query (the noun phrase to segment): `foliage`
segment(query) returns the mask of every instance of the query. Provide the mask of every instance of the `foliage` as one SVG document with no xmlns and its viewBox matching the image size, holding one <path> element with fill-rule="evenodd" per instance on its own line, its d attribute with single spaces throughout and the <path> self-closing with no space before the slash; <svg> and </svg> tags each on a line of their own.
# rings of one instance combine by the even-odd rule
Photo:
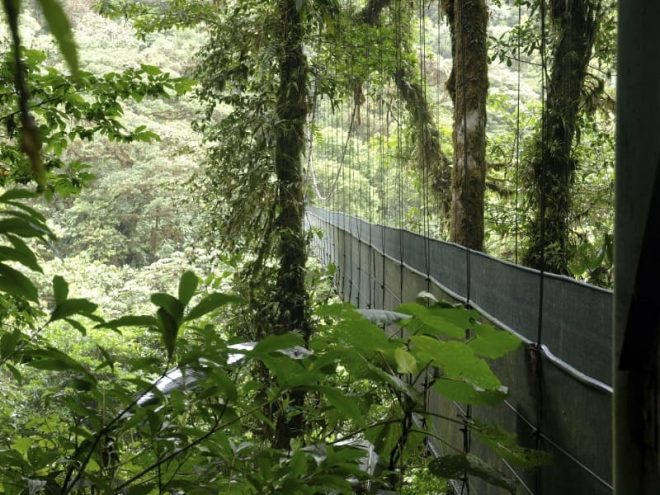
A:
<svg viewBox="0 0 660 495">
<path fill-rule="evenodd" d="M 421 448 L 411 435 L 426 433 L 423 428 L 414 431 L 406 417 L 426 415 L 421 397 L 437 381 L 450 380 L 470 386 L 501 390 L 501 386 L 479 354 L 494 357 L 519 345 L 506 334 L 477 321 L 474 314 L 456 307 L 405 305 L 397 310 L 413 317 L 402 321 L 411 335 L 406 338 L 389 337 L 348 304 L 322 304 L 317 307 L 318 327 L 309 351 L 299 347 L 303 338 L 293 333 L 267 337 L 255 344 L 239 346 L 206 315 L 228 304 L 241 304 L 241 298 L 214 292 L 198 294 L 200 280 L 191 272 L 183 273 L 176 294 L 156 293 L 151 296 L 155 315 L 128 315 L 106 321 L 97 314 L 97 306 L 86 299 L 70 297 L 68 284 L 60 277 L 53 278 L 53 304 L 34 335 L 6 332 L 2 338 L 2 363 L 26 390 L 39 390 L 45 401 L 36 401 L 31 407 L 41 410 L 44 422 L 18 411 L 8 423 L 14 430 L 10 447 L 2 451 L 1 477 L 5 493 L 19 493 L 28 485 L 66 493 L 83 491 L 90 485 L 105 493 L 128 488 L 133 492 L 181 489 L 193 494 L 232 488 L 237 493 L 353 493 L 351 478 L 387 486 L 407 451 Z M 97 344 L 97 352 L 64 350 L 53 347 L 45 336 L 60 325 L 59 321 L 70 325 L 66 332 L 79 331 L 86 340 L 95 332 L 114 332 L 131 327 L 141 327 L 153 335 L 159 335 L 163 343 L 141 356 L 130 355 L 120 359 L 113 350 Z M 303 414 L 308 425 L 305 437 L 294 441 L 289 452 L 274 451 L 257 432 L 269 427 L 269 406 L 298 389 L 310 392 L 303 409 L 289 414 Z M 46 235 L 33 230 L 31 216 L 17 223 L 1 224 L 7 236 Z M 510 439 L 501 430 L 477 426 L 486 445 L 511 445 Z M 476 337 L 471 342 L 435 340 L 437 336 L 459 337 L 451 325 L 466 325 L 474 329 Z M 375 471 L 364 470 L 365 445 L 373 445 L 380 461 Z M 272 381 L 254 380 L 252 369 L 261 364 L 271 372 Z M 428 368 L 436 378 L 421 391 L 416 388 Z M 13 191 L 2 198 L 14 206 L 26 194 Z M 472 356 L 473 366 L 457 359 L 457 353 Z M 165 377 L 176 385 L 155 388 Z M 480 340 L 492 343 L 490 351 Z"/>
<path fill-rule="evenodd" d="M 210 151 L 205 170 L 187 191 L 183 188 L 200 156 L 198 141 L 180 127 L 195 116 L 195 106 L 177 97 L 191 88 L 191 80 L 169 75 L 132 53 L 128 70 L 108 72 L 102 56 L 80 67 L 72 78 L 47 65 L 44 51 L 22 50 L 47 165 L 49 204 L 20 189 L 0 195 L 0 378 L 5 399 L 0 407 L 0 487 L 5 492 L 105 493 L 116 492 L 344 493 L 395 488 L 406 494 L 442 489 L 446 477 L 478 476 L 497 486 L 512 490 L 512 482 L 475 455 L 457 452 L 431 461 L 427 445 L 437 441 L 430 425 L 439 419 L 467 429 L 497 456 L 528 470 L 548 460 L 544 454 L 517 446 L 514 435 L 466 417 L 442 417 L 425 409 L 423 396 L 431 392 L 468 405 L 500 404 L 508 391 L 488 365 L 521 345 L 515 337 L 488 324 L 474 311 L 445 304 L 405 304 L 396 309 L 398 324 L 383 330 L 349 305 L 328 303 L 332 275 L 307 268 L 308 287 L 313 294 L 315 333 L 307 350 L 299 334 L 270 335 L 273 268 L 269 240 L 274 214 L 273 160 L 276 26 L 272 2 L 226 2 L 218 6 L 180 1 L 165 6 L 131 2 L 123 6 L 104 4 L 105 11 L 138 16 L 142 47 L 160 52 L 171 28 L 204 23 L 212 36 L 198 64 L 199 96 L 206 110 L 195 123 Z M 425 230 L 429 204 L 415 192 L 428 186 L 418 174 L 403 174 L 400 165 L 413 163 L 414 138 L 403 125 L 403 109 L 382 75 L 397 64 L 395 32 L 387 26 L 362 28 L 351 21 L 356 13 L 341 2 L 301 2 L 316 94 L 327 98 L 316 110 L 335 116 L 336 124 L 311 126 L 319 156 L 319 193 L 336 195 L 330 205 L 380 220 Z M 609 281 L 601 263 L 611 259 L 610 214 L 606 207 L 610 181 L 609 110 L 580 120 L 581 135 L 574 151 L 582 163 L 580 183 L 589 188 L 574 220 L 576 243 L 574 273 Z M 490 195 L 491 250 L 511 254 L 512 193 L 520 185 L 512 179 L 513 100 L 510 81 L 490 99 L 491 190 Z M 2 141 L 4 186 L 32 181 L 31 166 L 14 141 Z M 425 45 L 437 60 L 433 97 L 445 141 L 450 133 L 449 109 L 442 97 L 441 33 Z M 271 447 L 275 418 L 280 415 L 305 418 L 305 433 L 282 450 Z M 383 47 L 357 53 L 337 44 L 342 31 L 355 47 Z M 537 120 L 532 103 L 523 124 L 529 138 Z M 214 250 L 193 242 L 201 223 Z M 9 119 L 8 138 L 19 137 L 15 112 Z M 6 113 L 14 112 L 13 93 L 0 100 Z M 359 105 L 354 88 L 361 80 L 367 99 Z M 203 215 L 185 198 L 196 195 L 206 209 Z M 33 203 L 49 209 L 50 228 Z M 189 268 L 217 273 L 200 280 Z M 8 61 L 1 77 L 11 82 L 13 68 Z M 403 62 L 413 68 L 416 59 L 408 52 Z M 339 120 L 340 107 L 355 115 Z M 346 177 L 358 184 L 351 193 Z M 158 148 L 147 143 L 162 137 Z"/>
</svg>

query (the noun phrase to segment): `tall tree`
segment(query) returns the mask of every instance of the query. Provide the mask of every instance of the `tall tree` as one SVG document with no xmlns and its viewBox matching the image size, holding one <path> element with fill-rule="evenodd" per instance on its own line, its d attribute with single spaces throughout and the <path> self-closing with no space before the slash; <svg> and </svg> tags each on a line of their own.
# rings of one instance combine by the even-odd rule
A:
<svg viewBox="0 0 660 495">
<path fill-rule="evenodd" d="M 303 222 L 304 206 L 302 155 L 304 148 L 304 128 L 307 115 L 307 64 L 303 49 L 303 29 L 298 2 L 294 0 L 277 0 L 281 26 L 281 40 L 278 53 L 279 75 L 279 85 L 276 111 L 277 121 L 275 144 L 275 169 L 277 180 L 277 207 L 276 231 L 278 246 L 279 267 L 277 277 L 276 293 L 278 308 L 277 332 L 298 331 L 308 341 L 311 334 L 311 326 L 307 312 L 307 295 L 305 284 L 306 247 Z M 275 447 L 288 448 L 290 439 L 302 434 L 303 418 L 301 413 L 288 418 L 282 411 L 276 427 Z M 304 400 L 303 392 L 294 392 L 292 399 L 295 404 L 300 406 Z"/>
<path fill-rule="evenodd" d="M 487 25 L 488 15 L 485 0 L 443 0 L 442 6 L 450 26 L 453 60 L 452 72 L 446 85 L 454 103 L 454 127 L 453 131 L 454 161 L 452 172 L 451 237 L 452 241 L 477 250 L 483 249 L 484 231 L 484 202 L 486 171 L 485 151 L 486 111 L 486 101 L 488 89 Z"/>
<path fill-rule="evenodd" d="M 534 147 L 535 151 L 531 169 L 533 184 L 530 201 L 533 206 L 533 217 L 530 227 L 530 244 L 525 256 L 525 264 L 557 273 L 568 274 L 568 248 L 571 186 L 576 166 L 572 153 L 578 116 L 582 99 L 587 71 L 593 48 L 597 30 L 598 6 L 594 0 L 574 0 L 570 2 L 554 0 L 549 3 L 549 16 L 554 32 L 553 41 L 552 67 L 547 89 L 547 97 L 543 113 L 542 126 Z"/>
</svg>

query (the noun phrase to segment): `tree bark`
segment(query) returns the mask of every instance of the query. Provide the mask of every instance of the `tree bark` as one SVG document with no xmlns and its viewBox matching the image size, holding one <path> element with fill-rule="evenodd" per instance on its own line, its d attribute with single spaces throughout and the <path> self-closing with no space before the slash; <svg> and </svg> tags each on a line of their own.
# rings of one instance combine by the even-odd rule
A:
<svg viewBox="0 0 660 495">
<path fill-rule="evenodd" d="M 307 64 L 303 49 L 303 28 L 295 0 L 277 0 L 281 26 L 281 41 L 278 57 L 280 77 L 276 111 L 278 120 L 276 131 L 275 167 L 278 188 L 276 230 L 278 245 L 279 268 L 277 277 L 276 294 L 278 309 L 276 332 L 281 333 L 292 331 L 301 333 L 307 343 L 311 334 L 311 326 L 308 313 L 308 299 L 305 287 L 305 266 L 307 257 L 303 224 L 304 208 L 302 157 L 304 146 L 304 128 L 307 115 Z M 303 419 L 301 413 L 290 415 L 288 411 L 282 410 L 277 419 L 274 443 L 275 448 L 288 449 L 290 439 L 300 436 L 303 431 Z M 304 399 L 303 392 L 291 392 L 290 403 L 293 410 L 302 406 Z"/>
<path fill-rule="evenodd" d="M 448 88 L 454 103 L 454 127 L 453 132 L 454 154 L 454 164 L 452 172 L 451 241 L 476 250 L 482 250 L 484 237 L 484 203 L 486 168 L 485 154 L 486 102 L 488 87 L 487 28 L 488 13 L 484 0 L 449 0 L 441 3 L 450 24 L 452 39 L 453 63 L 452 73 L 448 82 Z"/>
<path fill-rule="evenodd" d="M 557 41 L 553 51 L 553 62 L 543 117 L 542 129 L 535 145 L 536 152 L 532 165 L 532 185 L 530 201 L 534 208 L 533 218 L 529 229 L 531 242 L 523 260 L 527 265 L 552 272 L 564 274 L 568 273 L 569 220 L 571 211 L 570 192 L 576 164 L 572 156 L 572 149 L 583 89 L 596 31 L 596 9 L 590 0 L 574 0 L 570 2 L 555 0 L 551 2 L 551 20 L 557 33 Z"/>
</svg>

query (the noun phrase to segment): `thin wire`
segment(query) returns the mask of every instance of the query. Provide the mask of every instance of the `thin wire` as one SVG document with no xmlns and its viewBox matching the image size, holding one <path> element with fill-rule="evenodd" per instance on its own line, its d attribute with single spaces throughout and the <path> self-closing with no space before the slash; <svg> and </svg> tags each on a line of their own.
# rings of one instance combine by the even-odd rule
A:
<svg viewBox="0 0 660 495">
<path fill-rule="evenodd" d="M 396 147 L 397 157 L 398 209 L 398 219 L 397 224 L 399 231 L 399 237 L 400 279 L 400 300 L 403 300 L 404 261 L 404 246 L 403 229 L 405 221 L 403 207 L 404 200 L 403 195 L 403 171 L 402 148 L 401 125 L 401 104 L 397 100 L 397 126 L 396 130 L 397 138 L 397 149 Z M 401 24 L 402 19 L 401 0 L 397 0 L 396 5 L 396 41 L 397 45 L 396 52 L 396 63 L 397 71 L 402 70 L 403 63 L 402 58 L 402 42 L 403 44 Z M 401 331 L 403 337 L 403 328 Z"/>
<path fill-rule="evenodd" d="M 373 258 L 375 264 L 375 255 L 371 247 L 373 244 L 373 226 L 374 222 L 373 213 L 373 191 L 372 182 L 374 177 L 370 141 L 371 133 L 370 96 L 369 91 L 367 91 L 367 96 L 365 101 L 366 123 L 366 134 L 367 136 L 366 151 L 368 167 L 368 182 L 367 180 L 368 196 L 369 224 L 369 244 L 370 248 L 368 252 L 369 254 L 369 295 L 367 308 L 372 309 L 374 303 L 373 299 L 374 295 L 372 263 Z M 366 51 L 366 57 L 370 60 L 370 52 L 369 45 L 367 42 Z M 370 89 L 370 85 L 367 87 Z"/>
<path fill-rule="evenodd" d="M 462 191 L 463 199 L 467 198 L 468 178 L 468 147 L 467 124 L 467 94 L 466 73 L 465 56 L 461 56 L 461 76 L 460 80 L 462 97 L 463 143 L 463 178 Z M 470 248 L 465 245 L 466 261 L 466 305 L 469 306 L 471 297 L 471 269 Z M 465 51 L 466 42 L 464 28 L 464 12 L 465 2 L 457 2 L 460 7 L 460 25 L 461 23 L 460 37 L 462 50 Z M 461 228 L 465 228 L 462 224 Z"/>
<path fill-rule="evenodd" d="M 430 291 L 431 286 L 430 277 L 430 226 L 429 185 L 430 165 L 427 159 L 426 149 L 428 145 L 428 134 L 425 128 L 422 135 L 424 151 L 422 153 L 422 166 L 423 176 L 422 185 L 423 207 L 423 227 L 425 259 L 426 283 L 426 291 Z M 419 16 L 420 58 L 420 83 L 423 91 L 424 101 L 428 101 L 427 94 L 426 53 L 426 18 L 424 0 L 419 0 L 419 7 L 420 11 Z"/>
<path fill-rule="evenodd" d="M 468 177 L 468 151 L 467 116 L 467 85 L 465 55 L 466 51 L 465 22 L 465 1 L 455 3 L 460 6 L 460 38 L 462 55 L 461 56 L 461 76 L 460 80 L 461 84 L 463 120 L 463 172 L 464 174 L 462 187 L 463 201 L 467 197 Z M 469 454 L 471 447 L 471 438 L 469 426 L 469 422 L 472 416 L 472 408 L 469 404 L 466 409 L 465 422 L 463 429 L 464 437 L 464 451 Z M 470 302 L 471 282 L 470 249 L 466 245 L 466 303 L 469 307 Z M 464 487 L 469 495 L 470 491 L 469 477 L 466 475 L 465 483 Z M 466 339 L 470 338 L 469 330 L 466 330 Z"/>
<path fill-rule="evenodd" d="M 541 155 L 540 206 L 540 243 L 541 247 L 540 262 L 539 299 L 538 322 L 536 345 L 536 349 L 540 350 L 542 344 L 544 296 L 545 246 L 545 187 L 547 155 L 546 147 L 547 131 L 546 108 L 546 19 L 545 0 L 540 2 L 541 30 L 541 147 L 542 151 Z M 537 379 L 538 393 L 536 437 L 536 445 L 537 449 L 541 447 L 544 404 L 543 394 L 542 360 L 539 354 L 538 359 Z M 542 471 L 538 470 L 536 478 L 536 490 L 537 494 L 542 494 Z"/>
<path fill-rule="evenodd" d="M 384 71 L 383 43 L 382 38 L 383 34 L 381 25 L 379 23 L 378 30 L 378 34 L 381 41 L 379 44 L 379 65 L 380 77 L 379 100 L 379 153 L 380 175 L 381 224 L 381 239 L 383 251 L 385 253 L 385 231 L 386 213 L 388 205 L 385 186 L 385 175 L 384 144 L 383 133 L 385 130 L 385 136 L 389 139 L 389 122 L 384 130 L 384 122 L 383 118 L 385 101 L 384 98 L 384 79 L 385 69 Z M 386 266 L 386 259 L 384 254 L 381 256 L 382 262 L 381 270 L 382 272 L 382 283 L 381 287 L 382 293 L 382 299 L 381 308 L 385 309 Z"/>
<path fill-rule="evenodd" d="M 436 88 L 435 87 L 436 97 L 435 122 L 438 127 L 438 139 L 440 139 L 440 132 L 439 128 L 440 122 L 440 104 L 441 100 L 440 77 L 440 56 L 441 18 L 441 3 L 437 1 L 436 6 L 437 29 L 436 36 L 435 58 L 436 60 L 435 74 Z M 446 213 L 441 208 L 440 194 L 436 191 L 434 195 L 436 222 L 434 234 L 438 235 L 446 233 L 444 226 L 444 218 L 440 217 Z M 441 164 L 437 164 L 440 166 L 445 166 Z"/>
<path fill-rule="evenodd" d="M 518 2 L 518 22 L 517 45 L 517 56 L 518 60 L 517 73 L 517 93 L 516 116 L 516 127 L 515 144 L 516 148 L 515 165 L 515 206 L 514 210 L 515 218 L 515 230 L 514 228 L 515 241 L 514 256 L 516 265 L 519 261 L 519 187 L 520 151 L 520 112 L 521 90 L 521 64 L 520 60 L 521 46 L 520 28 L 522 17 L 522 2 Z"/>
</svg>

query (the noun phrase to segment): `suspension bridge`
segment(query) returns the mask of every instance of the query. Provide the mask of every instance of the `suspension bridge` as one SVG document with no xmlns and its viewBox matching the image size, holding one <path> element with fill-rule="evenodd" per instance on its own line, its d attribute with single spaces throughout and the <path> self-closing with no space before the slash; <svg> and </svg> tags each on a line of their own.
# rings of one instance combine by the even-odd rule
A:
<svg viewBox="0 0 660 495">
<path fill-rule="evenodd" d="M 432 421 L 437 439 L 429 439 L 429 448 L 436 456 L 448 453 L 447 448 L 476 453 L 492 462 L 498 469 L 516 481 L 520 494 L 551 495 L 566 493 L 601 495 L 613 493 L 612 468 L 612 292 L 552 273 L 531 269 L 452 243 L 435 239 L 447 231 L 433 166 L 429 161 L 439 157 L 427 151 L 440 144 L 437 129 L 445 103 L 439 65 L 443 25 L 439 8 L 434 11 L 420 1 L 417 21 L 419 74 L 403 82 L 404 63 L 401 7 L 392 12 L 395 76 L 389 75 L 383 45 L 387 44 L 387 35 L 379 25 L 374 38 L 384 40 L 368 46 L 347 34 L 330 51 L 342 54 L 350 62 L 349 69 L 366 55 L 381 61 L 369 71 L 351 74 L 356 91 L 341 103 L 315 94 L 306 164 L 314 196 L 306 213 L 307 226 L 321 233 L 313 239 L 312 252 L 325 266 L 336 266 L 335 285 L 339 296 L 360 308 L 392 310 L 426 290 L 442 300 L 465 303 L 501 328 L 517 335 L 524 343 L 519 350 L 494 363 L 492 367 L 510 391 L 506 401 L 495 407 L 478 407 L 452 402 L 432 393 L 427 399 L 427 409 L 441 416 L 467 419 L 462 426 L 439 419 Z M 551 462 L 530 473 L 498 457 L 471 438 L 468 419 L 488 421 L 516 434 L 521 445 L 550 452 Z M 520 143 L 524 133 L 520 123 L 521 65 L 525 63 L 518 48 L 515 134 L 511 155 L 516 210 L 509 215 L 518 258 L 520 167 Z M 475 478 L 453 481 L 456 494 L 500 494 L 506 491 Z M 408 115 L 420 133 L 415 144 L 406 136 L 405 123 Z M 541 63 L 539 94 L 543 106 L 545 96 L 545 59 Z M 468 117 L 464 107 L 462 135 L 467 143 Z"/>
<path fill-rule="evenodd" d="M 465 442 L 470 430 L 439 419 L 434 425 L 438 436 L 458 449 L 470 448 L 495 462 L 499 469 L 517 480 L 522 493 L 535 494 L 577 493 L 598 495 L 612 493 L 611 466 L 611 327 L 612 292 L 564 277 L 523 267 L 454 244 L 433 239 L 403 229 L 374 224 L 347 214 L 311 207 L 307 211 L 307 224 L 323 233 L 313 243 L 313 253 L 323 263 L 336 265 L 335 285 L 341 297 L 361 308 L 392 310 L 402 303 L 414 300 L 419 291 L 430 291 L 440 299 L 467 303 L 498 326 L 519 336 L 525 344 L 521 349 L 494 364 L 495 371 L 509 388 L 509 397 L 498 407 L 472 407 L 472 417 L 493 422 L 518 435 L 519 441 L 527 446 L 540 448 L 552 454 L 552 462 L 533 473 L 523 472 L 502 459 L 498 460 L 475 442 Z M 428 398 L 430 410 L 443 415 L 466 417 L 466 406 L 433 395 Z M 473 479 L 468 481 L 477 494 L 502 493 L 502 490 Z M 431 441 L 438 454 L 444 451 L 441 443 Z"/>
</svg>

